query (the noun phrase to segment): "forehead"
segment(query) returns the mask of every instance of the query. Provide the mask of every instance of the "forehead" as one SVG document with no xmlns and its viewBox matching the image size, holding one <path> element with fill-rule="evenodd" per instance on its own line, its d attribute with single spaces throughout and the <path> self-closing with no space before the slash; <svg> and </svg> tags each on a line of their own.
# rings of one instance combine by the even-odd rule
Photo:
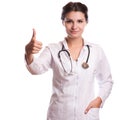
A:
<svg viewBox="0 0 120 120">
<path fill-rule="evenodd" d="M 79 11 L 72 11 L 68 13 L 67 13 L 65 17 L 65 18 L 70 19 L 85 19 L 85 17 L 84 13 L 83 13 Z"/>
</svg>

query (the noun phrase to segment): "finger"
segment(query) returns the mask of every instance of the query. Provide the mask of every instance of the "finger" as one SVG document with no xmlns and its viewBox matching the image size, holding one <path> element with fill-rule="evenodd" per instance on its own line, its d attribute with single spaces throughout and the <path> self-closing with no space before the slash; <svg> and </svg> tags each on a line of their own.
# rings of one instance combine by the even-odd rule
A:
<svg viewBox="0 0 120 120">
<path fill-rule="evenodd" d="M 32 50 L 32 54 L 34 54 L 39 53 L 39 52 L 41 49 L 36 48 Z"/>
<path fill-rule="evenodd" d="M 87 114 L 88 112 L 92 107 L 93 106 L 88 106 L 85 111 L 84 113 Z"/>
<path fill-rule="evenodd" d="M 30 40 L 35 41 L 36 39 L 36 31 L 33 27 L 33 30 L 32 39 Z"/>
<path fill-rule="evenodd" d="M 42 46 L 42 42 L 38 41 L 36 41 L 36 44 L 40 45 L 41 46 Z"/>
<path fill-rule="evenodd" d="M 34 51 L 36 50 L 32 51 L 32 54 L 36 54 L 40 52 L 38 51 Z"/>
<path fill-rule="evenodd" d="M 41 48 L 42 47 L 42 43 L 38 41 L 33 42 L 30 44 L 32 44 L 32 48 L 33 47 Z"/>
<path fill-rule="evenodd" d="M 33 50 L 39 50 L 39 52 L 42 48 L 42 46 L 39 46 L 37 45 L 33 47 Z"/>
</svg>

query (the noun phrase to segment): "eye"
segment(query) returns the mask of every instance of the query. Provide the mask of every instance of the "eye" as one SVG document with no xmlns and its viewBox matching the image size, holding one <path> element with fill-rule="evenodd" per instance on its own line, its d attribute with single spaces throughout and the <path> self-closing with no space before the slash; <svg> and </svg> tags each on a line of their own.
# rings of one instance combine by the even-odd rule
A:
<svg viewBox="0 0 120 120">
<path fill-rule="evenodd" d="M 83 20 L 78 20 L 78 23 L 83 23 Z"/>
<path fill-rule="evenodd" d="M 68 23 L 72 23 L 74 21 L 70 20 L 67 20 L 64 22 Z"/>
</svg>

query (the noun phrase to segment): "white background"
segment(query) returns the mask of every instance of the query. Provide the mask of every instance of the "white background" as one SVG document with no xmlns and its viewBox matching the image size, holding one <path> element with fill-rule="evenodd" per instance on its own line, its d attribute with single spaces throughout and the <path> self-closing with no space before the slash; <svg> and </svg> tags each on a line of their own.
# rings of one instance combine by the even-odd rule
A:
<svg viewBox="0 0 120 120">
<path fill-rule="evenodd" d="M 44 1 L 36 0 L 1 0 L 0 3 L 0 120 L 46 120 L 47 109 L 49 104 L 49 101 L 52 90 L 52 72 L 51 70 L 44 74 L 35 76 L 31 75 L 27 70 L 25 66 L 24 59 L 24 50 L 25 46 L 29 41 L 32 35 L 32 28 L 35 28 L 37 32 L 37 39 L 43 42 L 44 46 L 49 43 L 53 42 L 57 42 L 64 39 L 65 34 L 64 27 L 63 27 L 60 19 L 61 15 L 62 6 L 66 4 L 70 0 L 42 0 Z M 97 43 L 101 45 L 105 52 L 110 64 L 114 82 L 112 93 L 106 101 L 104 106 L 100 113 L 101 120 L 119 120 L 120 118 L 119 112 L 120 100 L 120 93 L 119 95 L 120 87 L 120 78 L 119 74 L 120 64 L 120 47 L 119 43 L 120 39 L 120 29 L 119 31 L 120 23 L 120 15 L 119 13 L 120 9 L 119 4 L 119 0 L 80 0 L 88 6 L 89 10 L 89 22 L 86 28 L 84 35 L 86 39 L 90 42 Z"/>
</svg>

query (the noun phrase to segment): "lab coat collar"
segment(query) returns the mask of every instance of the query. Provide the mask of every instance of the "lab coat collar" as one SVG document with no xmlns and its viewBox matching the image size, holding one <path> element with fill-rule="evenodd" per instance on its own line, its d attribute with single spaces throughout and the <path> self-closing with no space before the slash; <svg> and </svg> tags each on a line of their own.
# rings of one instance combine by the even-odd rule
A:
<svg viewBox="0 0 120 120">
<path fill-rule="evenodd" d="M 85 40 L 84 41 L 84 46 L 89 45 L 91 48 L 92 44 L 91 43 Z"/>
<path fill-rule="evenodd" d="M 89 45 L 91 48 L 92 44 L 91 43 L 86 41 L 87 40 L 83 40 L 84 42 L 83 50 L 84 49 L 86 49 L 86 45 Z M 64 39 L 62 43 L 67 51 L 68 49 L 69 51 L 68 45 L 66 39 Z"/>
<path fill-rule="evenodd" d="M 64 39 L 62 43 L 67 51 L 68 49 L 69 51 L 68 45 L 66 39 Z"/>
</svg>

